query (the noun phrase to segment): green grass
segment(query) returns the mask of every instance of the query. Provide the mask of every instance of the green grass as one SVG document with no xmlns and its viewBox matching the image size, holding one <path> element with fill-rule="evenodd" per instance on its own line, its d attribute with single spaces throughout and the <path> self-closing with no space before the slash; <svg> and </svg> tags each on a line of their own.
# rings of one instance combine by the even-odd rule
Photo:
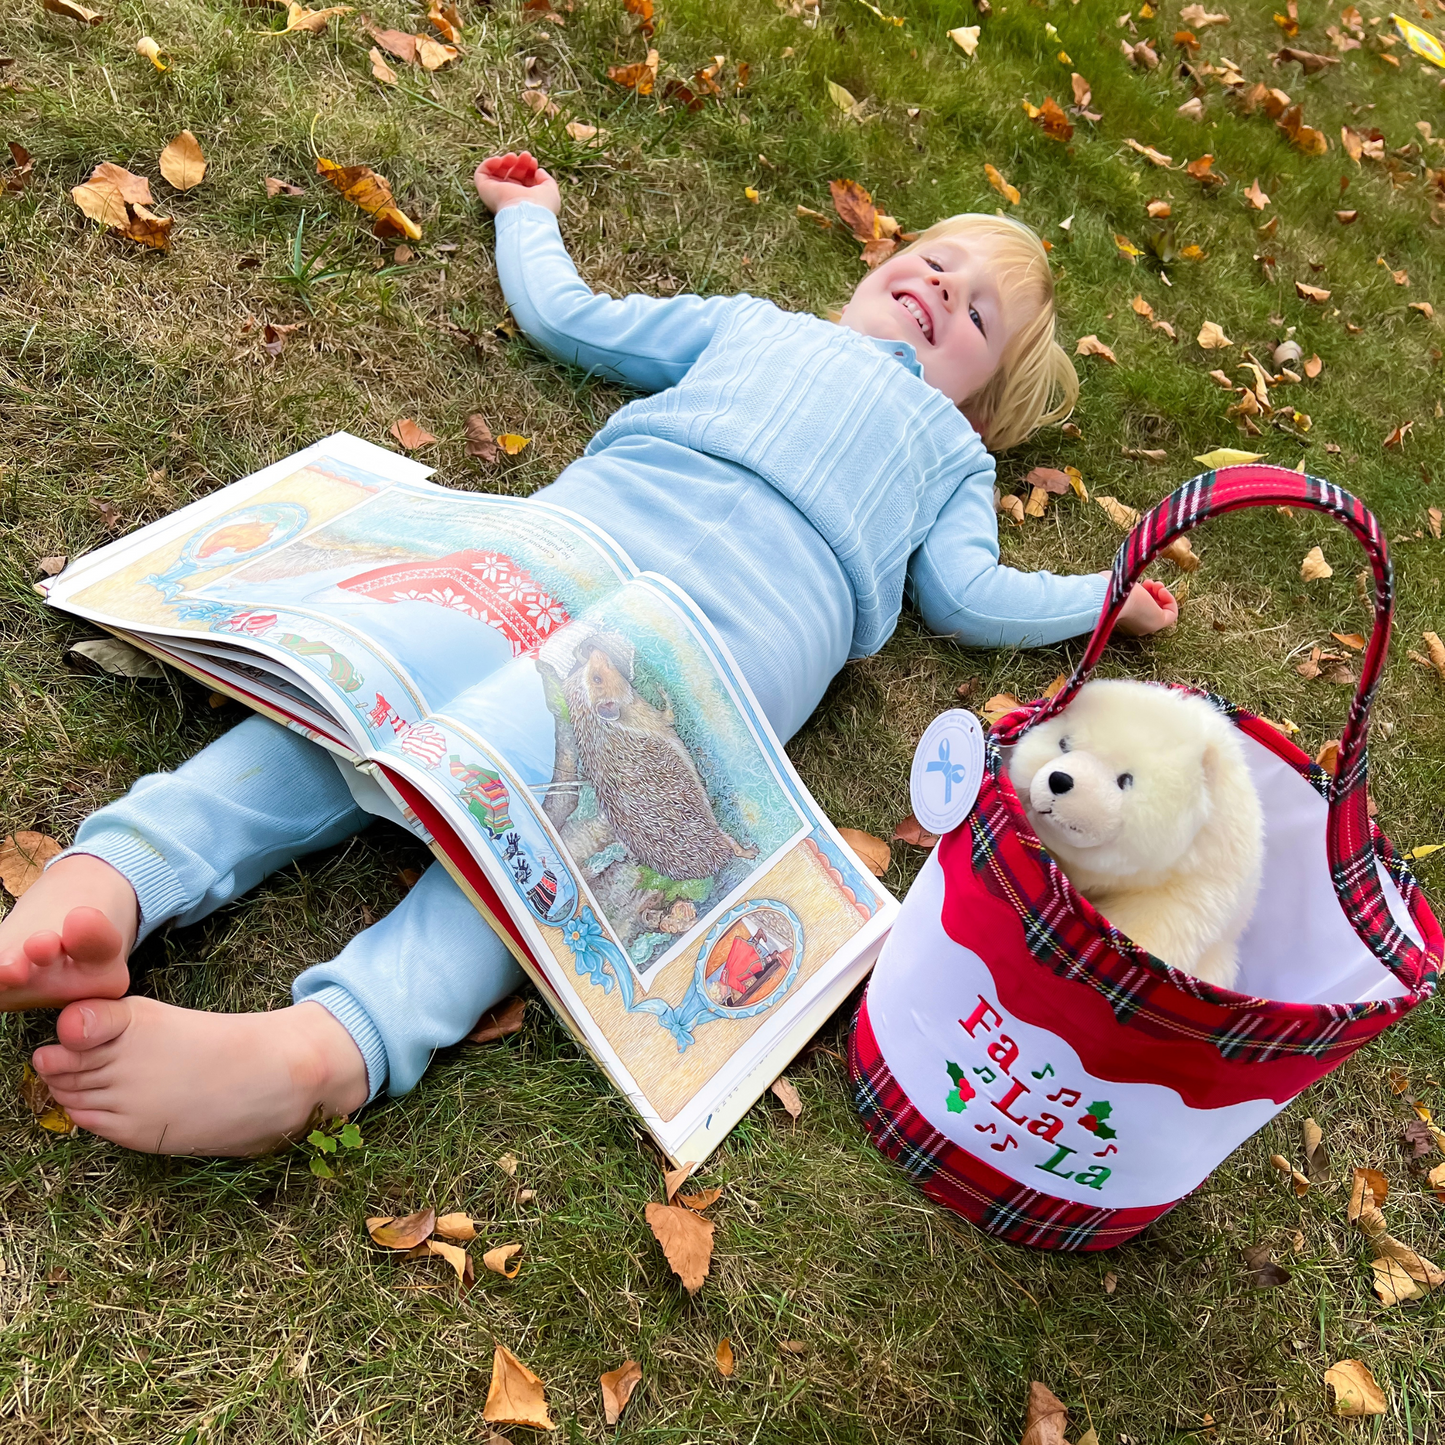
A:
<svg viewBox="0 0 1445 1445">
<path fill-rule="evenodd" d="M 1191 91 L 1170 73 L 1177 3 L 1137 29 L 1160 40 L 1161 68 L 1133 72 L 1119 52 L 1118 4 L 996 0 L 972 62 L 944 34 L 978 18 L 969 0 L 894 0 L 907 25 L 887 27 L 854 0 L 826 0 L 812 30 L 765 0 L 659 0 L 657 47 L 680 76 L 719 52 L 752 65 L 747 91 L 695 114 L 636 99 L 604 80 L 607 65 L 643 56 L 619 0 L 580 0 L 561 27 L 472 1 L 461 64 L 388 92 L 373 83 L 355 15 L 320 36 L 266 37 L 276 13 L 240 4 L 121 0 L 105 25 L 84 29 L 28 0 L 0 0 L 0 130 L 36 155 L 34 183 L 0 202 L 0 733 L 1 825 L 70 837 L 84 814 L 239 720 L 186 682 L 131 682 L 72 671 L 62 656 L 79 631 L 30 592 L 37 558 L 103 543 L 102 499 L 132 528 L 341 427 L 378 441 L 405 414 L 442 438 L 426 456 L 450 485 L 525 493 L 553 478 L 625 395 L 491 334 L 504 312 L 469 172 L 491 150 L 529 144 L 563 180 L 565 232 L 590 283 L 616 291 L 748 290 L 808 310 L 837 305 L 860 275 L 855 243 L 796 222 L 795 205 L 826 209 L 828 179 L 851 175 L 909 227 L 1000 201 L 982 172 L 991 161 L 1024 193 L 1016 212 L 1054 242 L 1064 335 L 1099 334 L 1120 364 L 1082 360 L 1081 440 L 1048 433 L 999 463 L 1005 489 L 1038 462 L 1080 466 L 1089 487 L 1142 508 L 1192 473 L 1195 452 L 1244 443 L 1207 372 L 1251 346 L 1262 359 L 1290 325 L 1323 376 L 1274 393 L 1314 419 L 1303 442 L 1267 425 L 1252 449 L 1338 480 L 1367 498 L 1395 545 L 1400 629 L 1372 740 L 1373 790 L 1389 833 L 1404 847 L 1445 839 L 1442 685 L 1403 656 L 1444 619 L 1442 555 L 1424 508 L 1443 504 L 1440 329 L 1405 303 L 1445 300 L 1427 162 L 1445 164 L 1440 148 L 1356 168 L 1339 150 L 1340 124 L 1381 127 L 1391 150 L 1421 141 L 1414 122 L 1440 119 L 1439 73 L 1356 50 L 1318 78 L 1269 67 L 1281 39 L 1264 0 L 1201 34 L 1204 57 L 1290 91 L 1333 148 L 1306 159 L 1260 114 L 1244 117 L 1208 82 L 1203 126 L 1175 113 Z M 47 1016 L 0 1021 L 0 1442 L 477 1441 L 494 1339 L 544 1376 L 566 1441 L 605 1439 L 596 1375 L 633 1356 L 647 1376 L 616 1436 L 648 1442 L 1000 1442 L 1018 1439 L 1028 1379 L 1045 1379 L 1105 1442 L 1426 1441 L 1445 1429 L 1438 1301 L 1383 1312 L 1342 1209 L 1350 1164 L 1369 1161 L 1391 1177 L 1391 1228 L 1429 1256 L 1445 1250 L 1439 1207 L 1406 1174 L 1387 1069 L 1406 1067 L 1433 1102 L 1445 1031 L 1432 1005 L 1315 1088 L 1137 1243 L 1106 1257 L 1051 1257 L 999 1245 L 928 1204 L 865 1141 L 847 1100 L 841 1016 L 793 1071 L 806 1105 L 795 1127 L 770 1100 L 754 1108 L 704 1175 L 724 1187 L 713 1276 L 693 1300 L 671 1278 L 641 1216 L 659 1178 L 637 1124 L 537 1004 L 520 1036 L 440 1058 L 414 1095 L 364 1115 L 365 1149 L 324 1185 L 296 1154 L 237 1164 L 155 1160 L 36 1130 L 17 1095 L 20 1056 L 48 1037 Z M 1206 527 L 1177 634 L 1111 650 L 1108 671 L 1189 680 L 1298 725 L 1310 750 L 1339 732 L 1345 692 L 1294 672 L 1297 650 L 1368 625 L 1348 539 L 1321 519 L 1266 511 Z M 345 847 L 285 871 L 237 906 L 145 946 L 142 989 L 192 1007 L 247 1009 L 284 1004 L 290 978 L 393 903 L 420 850 L 380 825 Z M 961 682 L 1032 696 L 1077 654 L 1076 644 L 1029 654 L 960 652 L 906 617 L 884 653 L 847 668 L 791 752 L 836 822 L 887 834 L 903 812 L 912 743 Z M 485 1220 L 484 1242 L 525 1241 L 523 1272 L 458 1298 L 440 1274 L 376 1255 L 361 1220 L 429 1202 Z M 66 193 L 104 159 L 147 174 L 176 229 L 171 255 L 144 254 L 85 223 Z M 315 179 L 315 155 L 378 167 L 426 233 L 414 263 L 395 272 L 356 212 Z M 1102 569 L 1119 539 L 1100 509 L 1067 499 L 1003 540 L 1014 566 Z M 1389 1391 L 1391 1414 L 1373 1423 L 1332 1422 L 1319 1381 L 1327 1364 L 1362 1357 Z M 1300 1202 L 1282 1191 L 1267 1155 L 1293 1149 L 1305 1113 L 1325 1125 L 1335 1173 Z M 1061 147 L 1026 120 L 1019 100 L 1070 97 L 1064 46 L 1104 118 Z M 1143 246 L 1153 196 L 1172 198 L 1178 240 L 1207 254 L 1167 269 L 1118 254 L 1115 231 Z M 520 103 L 528 56 L 568 113 L 609 130 L 605 149 L 586 150 Z M 183 126 L 198 134 L 212 168 L 185 196 L 158 182 L 157 152 Z M 473 409 L 533 445 L 491 468 L 464 458 L 462 420 Z M 1214 193 L 1125 149 L 1130 135 L 1183 161 L 1209 150 L 1229 181 Z M 1295 1272 L 1283 1289 L 1252 1291 L 1240 1250 L 1265 1239 Z M 1303 0 L 1299 47 L 1324 51 L 1334 12 Z M 860 127 L 827 101 L 827 78 L 867 100 L 876 118 Z M 272 361 L 246 321 L 302 324 Z M 1336 569 L 1329 582 L 1300 583 L 1299 559 L 1318 543 Z M 1174 344 L 1129 311 L 1137 293 L 1178 329 Z M 158 38 L 171 64 L 162 75 L 132 51 L 142 33 Z M 510 1151 L 535 1199 L 522 1206 L 496 1160 Z M 1205 354 L 1191 340 L 1209 319 L 1237 346 Z M 383 0 L 376 21 L 416 29 L 420 15 Z M 267 174 L 308 187 L 304 197 L 266 199 Z M 722 1336 L 739 1352 L 732 1381 L 711 1365 Z M 1122 459 L 1123 446 L 1166 448 L 1164 466 Z M 1333 291 L 1323 309 L 1295 297 L 1295 279 Z M 1274 203 L 1261 217 L 1242 201 L 1255 176 Z M 901 892 L 921 859 L 910 852 L 888 876 Z M 1428 889 L 1445 879 L 1442 853 L 1420 865 Z M 1406 419 L 1416 426 L 1402 452 L 1381 444 Z"/>
</svg>

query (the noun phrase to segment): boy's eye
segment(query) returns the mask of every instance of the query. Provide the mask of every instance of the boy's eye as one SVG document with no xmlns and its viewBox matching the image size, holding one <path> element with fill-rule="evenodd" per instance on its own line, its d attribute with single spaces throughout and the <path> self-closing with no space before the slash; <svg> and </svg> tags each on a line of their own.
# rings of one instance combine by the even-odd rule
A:
<svg viewBox="0 0 1445 1445">
<path fill-rule="evenodd" d="M 970 306 L 969 311 L 970 318 L 982 335 L 986 336 L 986 331 L 981 317 L 976 308 Z"/>
<path fill-rule="evenodd" d="M 925 258 L 926 264 L 933 270 L 941 273 L 943 269 L 942 265 L 932 258 Z"/>
</svg>

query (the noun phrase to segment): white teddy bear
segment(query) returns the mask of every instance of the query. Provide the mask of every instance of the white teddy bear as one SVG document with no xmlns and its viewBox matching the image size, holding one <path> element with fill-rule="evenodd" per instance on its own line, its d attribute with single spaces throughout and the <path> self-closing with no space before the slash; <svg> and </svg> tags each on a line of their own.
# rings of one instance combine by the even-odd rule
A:
<svg viewBox="0 0 1445 1445">
<path fill-rule="evenodd" d="M 1232 988 L 1238 971 L 1237 944 L 1250 919 L 1260 887 L 1263 849 L 1263 814 L 1239 735 L 1228 719 L 1203 698 L 1142 682 L 1102 680 L 1088 682 L 1062 713 L 1026 733 L 1009 758 L 1008 773 L 1034 831 L 1074 885 L 1116 928 L 1156 957 L 1211 984 Z"/>
</svg>

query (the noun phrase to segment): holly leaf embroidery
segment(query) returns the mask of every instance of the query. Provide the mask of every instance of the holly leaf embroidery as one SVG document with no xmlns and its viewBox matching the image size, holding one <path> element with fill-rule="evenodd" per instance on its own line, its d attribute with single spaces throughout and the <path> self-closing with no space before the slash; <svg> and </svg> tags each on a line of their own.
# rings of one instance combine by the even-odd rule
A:
<svg viewBox="0 0 1445 1445">
<path fill-rule="evenodd" d="M 951 1061 L 947 1061 L 946 1064 L 947 1071 L 952 1082 L 957 1085 L 964 1079 L 964 1071 L 960 1066 Z"/>
</svg>

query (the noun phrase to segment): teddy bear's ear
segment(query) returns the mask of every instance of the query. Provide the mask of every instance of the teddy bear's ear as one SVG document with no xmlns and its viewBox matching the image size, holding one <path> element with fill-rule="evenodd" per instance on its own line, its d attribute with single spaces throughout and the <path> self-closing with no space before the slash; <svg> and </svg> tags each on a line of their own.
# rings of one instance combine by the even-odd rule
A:
<svg viewBox="0 0 1445 1445">
<path fill-rule="evenodd" d="M 1207 783 L 1212 786 L 1216 781 L 1219 775 L 1221 764 L 1221 755 L 1219 746 L 1212 742 L 1206 745 L 1201 759 L 1204 776 Z"/>
</svg>

